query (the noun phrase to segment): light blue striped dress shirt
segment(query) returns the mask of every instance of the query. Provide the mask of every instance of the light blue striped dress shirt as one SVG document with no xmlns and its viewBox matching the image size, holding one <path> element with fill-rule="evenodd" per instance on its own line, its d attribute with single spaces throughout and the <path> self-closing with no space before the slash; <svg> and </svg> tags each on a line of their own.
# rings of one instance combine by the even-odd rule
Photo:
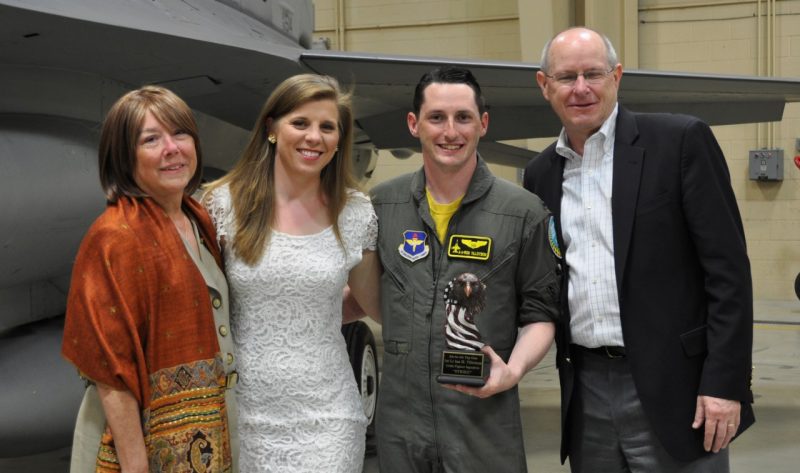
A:
<svg viewBox="0 0 800 473">
<path fill-rule="evenodd" d="M 566 132 L 562 129 L 555 151 L 566 159 L 562 183 L 561 220 L 562 233 L 566 249 L 565 258 L 569 270 L 568 299 L 571 319 L 570 327 L 572 342 L 590 348 L 602 346 L 624 346 L 622 335 L 614 256 L 612 210 L 611 206 L 613 171 L 613 156 L 617 110 L 617 106 L 599 130 L 586 140 L 583 156 L 578 155 L 568 146 Z"/>
</svg>

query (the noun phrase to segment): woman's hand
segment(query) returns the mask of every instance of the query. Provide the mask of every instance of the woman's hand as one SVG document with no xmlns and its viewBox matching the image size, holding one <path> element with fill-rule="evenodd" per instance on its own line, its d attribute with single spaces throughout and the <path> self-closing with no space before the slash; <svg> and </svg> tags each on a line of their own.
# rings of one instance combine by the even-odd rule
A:
<svg viewBox="0 0 800 473">
<path fill-rule="evenodd" d="M 147 454 L 142 429 L 140 407 L 137 400 L 130 391 L 114 389 L 107 385 L 97 383 L 97 389 L 113 438 L 117 456 L 123 473 L 148 473 L 149 469 Z"/>
</svg>

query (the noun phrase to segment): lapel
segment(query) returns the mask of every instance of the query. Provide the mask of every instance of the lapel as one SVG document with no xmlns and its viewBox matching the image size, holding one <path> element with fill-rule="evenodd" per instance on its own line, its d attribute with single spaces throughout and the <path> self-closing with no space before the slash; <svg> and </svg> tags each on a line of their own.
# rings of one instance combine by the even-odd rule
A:
<svg viewBox="0 0 800 473">
<path fill-rule="evenodd" d="M 545 204 L 555 218 L 556 234 L 559 246 L 563 252 L 565 248 L 561 232 L 560 215 L 560 209 L 563 192 L 562 187 L 565 158 L 557 154 L 554 143 L 540 154 L 535 160 L 539 160 L 534 168 L 526 167 L 525 187 L 535 193 Z M 531 176 L 526 175 L 530 172 Z"/>
<path fill-rule="evenodd" d="M 634 115 L 620 105 L 617 119 L 613 161 L 612 196 L 612 214 L 615 263 L 618 291 L 620 295 L 623 284 L 624 272 L 629 251 L 631 236 L 639 193 L 644 154 L 644 148 L 633 146 L 638 137 L 638 129 Z"/>
<path fill-rule="evenodd" d="M 560 218 L 560 208 L 563 192 L 562 187 L 565 158 L 557 154 L 554 149 L 549 158 L 548 175 L 539 181 L 544 185 L 540 187 L 542 193 L 538 196 L 548 205 L 550 212 L 557 217 L 557 223 L 559 242 L 561 245 Z"/>
</svg>

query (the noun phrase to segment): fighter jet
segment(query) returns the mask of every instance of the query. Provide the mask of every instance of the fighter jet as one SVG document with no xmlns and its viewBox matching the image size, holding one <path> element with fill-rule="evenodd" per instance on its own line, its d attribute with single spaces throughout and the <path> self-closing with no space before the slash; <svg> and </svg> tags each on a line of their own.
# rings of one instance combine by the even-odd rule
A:
<svg viewBox="0 0 800 473">
<path fill-rule="evenodd" d="M 290 75 L 303 72 L 327 73 L 353 89 L 357 124 L 357 173 L 365 177 L 376 164 L 376 149 L 392 150 L 399 157 L 418 146 L 407 130 L 405 120 L 416 82 L 424 72 L 440 64 L 458 64 L 471 68 L 481 84 L 490 107 L 492 124 L 479 149 L 488 161 L 521 167 L 536 153 L 501 143 L 506 140 L 555 136 L 561 127 L 534 83 L 537 64 L 337 52 L 316 48 L 313 39 L 313 6 L 311 0 L 0 0 L 0 381 L 0 471 L 3 459 L 68 448 L 83 387 L 75 371 L 59 357 L 61 328 L 72 261 L 83 234 L 105 204 L 97 179 L 96 153 L 99 125 L 109 106 L 125 91 L 149 83 L 164 85 L 182 96 L 197 113 L 209 175 L 222 174 L 236 159 L 261 106 L 273 87 Z M 762 78 L 627 70 L 620 91 L 620 100 L 633 110 L 682 112 L 696 115 L 713 125 L 781 120 L 785 103 L 800 101 L 800 81 Z M 361 375 L 361 363 L 353 369 L 363 388 L 375 381 Z M 348 337 L 368 346 L 369 336 L 362 332 Z M 364 363 L 363 348 L 352 358 Z M 367 396 L 364 407 L 374 406 L 374 397 Z"/>
</svg>

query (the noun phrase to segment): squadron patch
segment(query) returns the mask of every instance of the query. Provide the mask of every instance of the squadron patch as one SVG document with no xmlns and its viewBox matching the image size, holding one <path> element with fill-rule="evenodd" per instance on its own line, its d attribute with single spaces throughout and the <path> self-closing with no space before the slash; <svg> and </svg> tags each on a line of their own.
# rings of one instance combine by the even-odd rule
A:
<svg viewBox="0 0 800 473">
<path fill-rule="evenodd" d="M 555 217 L 551 216 L 550 215 L 548 225 L 548 239 L 551 250 L 558 259 L 562 259 L 562 253 L 558 241 L 556 229 L 555 224 Z"/>
<path fill-rule="evenodd" d="M 427 256 L 430 250 L 427 240 L 427 235 L 424 231 L 408 230 L 403 233 L 403 242 L 399 245 L 398 250 L 401 256 L 410 261 L 414 262 Z"/>
<path fill-rule="evenodd" d="M 452 258 L 472 259 L 485 261 L 489 259 L 490 255 L 492 242 L 491 238 L 483 236 L 453 235 L 450 238 L 447 250 L 448 256 Z"/>
</svg>

